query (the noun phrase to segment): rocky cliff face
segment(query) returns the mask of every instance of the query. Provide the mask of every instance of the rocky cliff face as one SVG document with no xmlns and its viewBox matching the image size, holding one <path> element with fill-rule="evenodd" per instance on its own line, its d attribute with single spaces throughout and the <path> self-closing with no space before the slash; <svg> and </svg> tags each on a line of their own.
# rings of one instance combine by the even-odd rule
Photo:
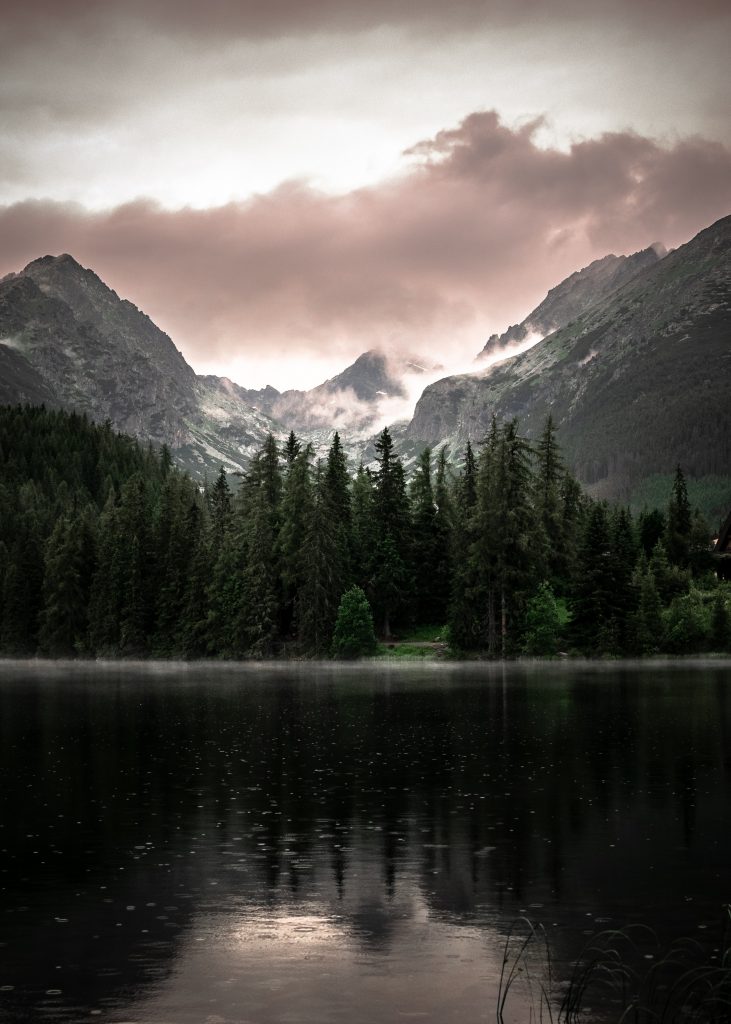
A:
<svg viewBox="0 0 731 1024">
<path fill-rule="evenodd" d="M 221 464 L 232 470 L 241 470 L 269 431 L 278 427 L 244 401 L 235 386 L 221 378 L 198 377 L 169 338 L 146 315 L 105 285 L 92 271 L 84 269 L 71 256 L 47 256 L 30 263 L 20 274 L 10 275 L 0 282 L 0 364 L 2 401 L 44 402 L 83 412 L 96 421 L 110 420 L 116 428 L 157 445 L 167 443 L 177 458 L 196 476 L 217 471 Z"/>
<path fill-rule="evenodd" d="M 447 441 L 454 452 L 468 440 L 478 443 L 487 431 L 493 413 L 500 419 L 518 417 L 523 432 L 536 437 L 549 413 L 554 417 L 568 461 L 581 480 L 599 494 L 623 498 L 644 476 L 671 471 L 679 461 L 691 475 L 731 474 L 731 217 L 725 218 L 661 260 L 649 259 L 646 268 L 529 350 L 495 365 L 482 373 L 446 378 L 425 389 L 405 436 L 410 447 Z"/>
<path fill-rule="evenodd" d="M 499 355 L 509 356 L 511 348 L 524 342 L 532 336 L 543 338 L 574 320 L 627 283 L 643 270 L 657 263 L 667 252 L 662 246 L 654 245 L 629 256 L 609 255 L 574 273 L 549 291 L 546 297 L 520 324 L 509 327 L 503 334 L 491 336 L 477 357 L 479 361 Z"/>
</svg>

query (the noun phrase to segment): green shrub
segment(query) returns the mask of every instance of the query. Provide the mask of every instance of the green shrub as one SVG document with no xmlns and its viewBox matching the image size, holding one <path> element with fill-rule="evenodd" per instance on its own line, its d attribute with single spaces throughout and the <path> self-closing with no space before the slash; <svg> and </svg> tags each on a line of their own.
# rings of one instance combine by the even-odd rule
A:
<svg viewBox="0 0 731 1024">
<path fill-rule="evenodd" d="M 377 645 L 373 625 L 372 613 L 367 599 L 361 588 L 354 586 L 343 594 L 338 611 L 332 645 L 332 653 L 335 658 L 350 659 L 375 654 Z"/>
</svg>

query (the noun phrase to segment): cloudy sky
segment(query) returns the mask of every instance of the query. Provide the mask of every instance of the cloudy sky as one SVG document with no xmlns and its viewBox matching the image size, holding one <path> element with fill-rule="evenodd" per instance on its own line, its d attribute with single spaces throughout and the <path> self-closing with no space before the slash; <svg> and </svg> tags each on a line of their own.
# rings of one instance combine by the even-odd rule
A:
<svg viewBox="0 0 731 1024">
<path fill-rule="evenodd" d="M 69 252 L 166 329 L 196 369 L 226 373 L 245 385 L 310 386 L 337 371 L 366 348 L 375 346 L 427 353 L 449 365 L 479 351 L 487 335 L 521 319 L 560 278 L 608 252 L 630 253 L 657 240 L 674 247 L 731 209 L 731 130 L 728 63 L 731 5 L 724 0 L 137 0 L 4 0 L 0 49 L 0 275 L 46 253 Z"/>
</svg>

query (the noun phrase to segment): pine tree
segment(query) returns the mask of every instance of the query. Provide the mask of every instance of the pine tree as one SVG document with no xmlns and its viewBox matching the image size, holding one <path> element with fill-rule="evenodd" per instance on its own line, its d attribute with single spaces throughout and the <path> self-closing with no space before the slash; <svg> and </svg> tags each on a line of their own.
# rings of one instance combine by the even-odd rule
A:
<svg viewBox="0 0 731 1024">
<path fill-rule="evenodd" d="M 612 554 L 610 533 L 606 505 L 596 502 L 590 509 L 579 553 L 578 574 L 575 582 L 572 606 L 571 636 L 574 643 L 581 650 L 590 652 L 611 650 L 614 646 L 613 629 Z"/>
<path fill-rule="evenodd" d="M 336 658 L 351 659 L 375 653 L 376 645 L 371 610 L 365 595 L 360 588 L 354 586 L 343 595 L 338 611 L 332 645 L 333 654 Z"/>
<path fill-rule="evenodd" d="M 665 628 L 662 612 L 662 605 L 655 581 L 643 552 L 632 577 L 632 588 L 634 592 L 633 609 L 629 619 L 629 647 L 632 653 L 643 655 L 654 655 L 663 649 Z"/>
<path fill-rule="evenodd" d="M 423 624 L 434 624 L 439 623 L 446 596 L 436 589 L 434 576 L 439 557 L 439 538 L 437 532 L 437 513 L 431 481 L 431 450 L 426 447 L 419 457 L 414 475 L 411 482 L 410 494 L 412 510 L 412 540 L 414 607 L 417 622 Z"/>
<path fill-rule="evenodd" d="M 376 541 L 376 534 L 374 512 L 374 487 L 371 473 L 360 463 L 352 488 L 351 547 L 351 574 L 356 583 L 368 596 L 372 598 L 372 577 L 374 552 Z"/>
<path fill-rule="evenodd" d="M 565 475 L 552 417 L 549 415 L 542 433 L 536 445 L 535 504 L 537 521 L 536 525 L 535 544 L 539 574 L 553 585 L 564 585 L 567 575 L 564 530 L 564 518 L 561 497 L 561 490 Z"/>
<path fill-rule="evenodd" d="M 404 616 L 408 608 L 410 595 L 409 546 L 409 514 L 403 468 L 393 451 L 393 444 L 388 428 L 384 428 L 375 444 L 379 467 L 375 475 L 375 488 L 373 505 L 375 537 L 376 543 L 372 574 L 373 599 L 384 637 L 391 636 L 391 626 L 396 618 Z"/>
<path fill-rule="evenodd" d="M 434 495 L 436 510 L 435 523 L 436 545 L 436 556 L 433 568 L 433 578 L 432 585 L 434 596 L 434 607 L 433 612 L 435 624 L 444 625 L 448 619 L 451 590 L 452 562 L 452 553 L 451 536 L 453 528 L 454 513 L 450 491 L 445 446 L 438 453 Z"/>
<path fill-rule="evenodd" d="M 279 546 L 282 588 L 282 627 L 285 637 L 292 632 L 299 591 L 303 586 L 305 574 L 304 557 L 304 540 L 312 514 L 314 500 L 311 473 L 312 448 L 309 444 L 293 456 L 288 464 L 284 481 L 281 508 L 281 529 L 279 535 Z"/>
<path fill-rule="evenodd" d="M 528 601 L 525 614 L 525 628 L 522 648 L 523 653 L 533 656 L 553 656 L 558 654 L 563 625 L 560 611 L 550 583 L 544 581 L 539 586 L 534 596 Z"/>
<path fill-rule="evenodd" d="M 89 609 L 89 647 L 94 654 L 103 655 L 114 653 L 118 650 L 120 642 L 119 626 L 121 610 L 124 553 L 121 542 L 118 505 L 113 491 L 108 497 L 98 524 L 97 537 L 97 567 L 92 579 Z"/>
<path fill-rule="evenodd" d="M 282 599 L 281 584 L 281 563 L 279 537 L 281 524 L 281 497 L 282 485 L 278 453 L 273 437 L 269 435 L 262 449 L 254 458 L 242 486 L 238 522 L 232 541 L 236 561 L 241 567 L 228 589 L 230 596 L 227 609 L 229 617 L 228 642 L 232 653 L 260 657 L 271 656 L 281 634 Z"/>
<path fill-rule="evenodd" d="M 621 507 L 614 509 L 610 518 L 610 538 L 611 554 L 608 581 L 612 594 L 611 609 L 607 609 L 611 619 L 609 627 L 619 652 L 627 652 L 632 645 L 630 618 L 632 613 L 635 594 L 632 584 L 632 578 L 638 555 L 638 547 L 631 515 L 628 509 Z"/>
<path fill-rule="evenodd" d="M 190 540 L 191 550 L 181 618 L 178 628 L 176 646 L 186 658 L 199 658 L 208 653 L 210 643 L 208 590 L 211 577 L 211 565 L 212 559 L 209 541 L 210 532 L 207 528 L 205 517 L 205 507 L 201 508 L 197 502 L 192 502 L 187 516 L 186 529 Z"/>
<path fill-rule="evenodd" d="M 682 469 L 677 466 L 670 502 L 668 507 L 665 545 L 670 563 L 684 569 L 688 566 L 690 555 L 690 540 L 692 520 L 692 516 L 685 479 Z"/>
<path fill-rule="evenodd" d="M 83 529 L 67 514 L 58 519 L 46 546 L 43 588 L 43 609 L 40 616 L 39 647 L 43 653 L 55 657 L 74 656 L 83 645 L 88 626 L 88 590 L 85 584 L 89 570 L 85 562 L 86 556 Z"/>
<path fill-rule="evenodd" d="M 300 453 L 301 449 L 301 443 L 293 431 L 290 431 L 290 433 L 284 447 L 283 452 L 284 458 L 287 465 L 291 465 Z"/>
<path fill-rule="evenodd" d="M 533 483 L 530 446 L 526 440 L 518 435 L 516 421 L 510 421 L 503 429 L 497 451 L 496 478 L 497 515 L 493 521 L 496 536 L 495 555 L 495 579 L 499 604 L 500 628 L 500 653 L 503 658 L 510 653 L 517 641 L 521 620 L 525 605 L 536 579 L 535 553 L 532 544 L 535 533 L 535 520 L 530 502 Z"/>
<path fill-rule="evenodd" d="M 337 586 L 342 587 L 341 594 L 351 584 L 353 577 L 353 540 L 352 536 L 353 522 L 350 482 L 347 467 L 347 459 L 341 444 L 339 433 L 335 432 L 328 454 L 325 471 L 320 484 L 323 500 L 335 527 L 337 550 L 336 574 L 340 577 Z"/>
<path fill-rule="evenodd" d="M 43 556 L 40 524 L 34 511 L 30 509 L 24 512 L 15 541 L 10 548 L 3 586 L 2 604 L 3 616 L 0 626 L 0 646 L 8 655 L 26 655 L 35 653 L 38 641 L 38 621 L 42 602 Z"/>
<path fill-rule="evenodd" d="M 451 536 L 451 560 L 453 568 L 451 582 L 448 624 L 450 640 L 453 646 L 462 650 L 472 650 L 485 645 L 484 621 L 482 613 L 485 603 L 480 587 L 481 574 L 475 554 L 478 542 L 476 517 L 477 499 L 477 469 L 471 445 L 468 441 L 462 472 L 455 485 L 453 528 Z"/>
<path fill-rule="evenodd" d="M 346 589 L 347 570 L 343 559 L 347 556 L 342 543 L 342 525 L 334 515 L 330 491 L 326 485 L 322 467 L 318 465 L 315 483 L 313 501 L 306 525 L 302 548 L 302 584 L 297 596 L 296 619 L 299 645 L 304 652 L 318 656 L 326 655 L 330 648 L 337 612 L 341 598 Z"/>
<path fill-rule="evenodd" d="M 231 523 L 231 494 L 225 470 L 222 466 L 215 483 L 210 491 L 206 487 L 206 497 L 210 518 L 211 538 L 213 550 L 220 551 Z"/>
<path fill-rule="evenodd" d="M 664 513 L 657 509 L 645 509 L 640 514 L 638 520 L 638 532 L 640 543 L 645 555 L 649 560 L 657 543 L 664 537 L 666 529 L 666 522 Z"/>
</svg>

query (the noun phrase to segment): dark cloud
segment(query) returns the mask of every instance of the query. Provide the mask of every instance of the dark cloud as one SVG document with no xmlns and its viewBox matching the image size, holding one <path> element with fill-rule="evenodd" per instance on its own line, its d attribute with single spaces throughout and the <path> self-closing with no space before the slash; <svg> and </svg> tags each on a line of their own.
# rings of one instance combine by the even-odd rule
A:
<svg viewBox="0 0 731 1024">
<path fill-rule="evenodd" d="M 559 279 L 607 252 L 633 252 L 657 240 L 674 247 L 731 210 L 731 150 L 698 137 L 667 147 L 633 133 L 617 133 L 574 144 L 568 151 L 540 148 L 535 141 L 536 123 L 513 131 L 492 112 L 471 114 L 459 126 L 413 146 L 411 170 L 396 179 L 342 196 L 324 195 L 296 182 L 247 201 L 209 209 L 168 211 L 143 200 L 101 213 L 49 202 L 24 202 L 0 209 L 0 274 L 18 268 L 41 254 L 69 251 L 123 295 L 132 299 L 166 329 L 193 362 L 275 352 L 349 355 L 383 343 L 447 355 L 453 339 L 471 337 L 476 352 L 487 329 L 500 329 L 523 316 Z"/>
<path fill-rule="evenodd" d="M 518 25 L 537 20 L 627 20 L 656 30 L 728 16 L 728 4 L 721 0 L 596 0 L 587 5 L 586 0 L 450 0 L 449 4 L 441 0 L 314 0 L 180 0 L 125 0 L 124 4 L 100 0 L 10 0 L 3 5 L 3 29 L 6 36 L 31 38 L 54 30 L 93 33 L 113 21 L 136 21 L 158 30 L 206 35 L 276 36 L 305 32 L 364 30 L 385 26 L 406 26 L 417 32 L 449 28 L 460 31 L 488 26 Z"/>
</svg>

